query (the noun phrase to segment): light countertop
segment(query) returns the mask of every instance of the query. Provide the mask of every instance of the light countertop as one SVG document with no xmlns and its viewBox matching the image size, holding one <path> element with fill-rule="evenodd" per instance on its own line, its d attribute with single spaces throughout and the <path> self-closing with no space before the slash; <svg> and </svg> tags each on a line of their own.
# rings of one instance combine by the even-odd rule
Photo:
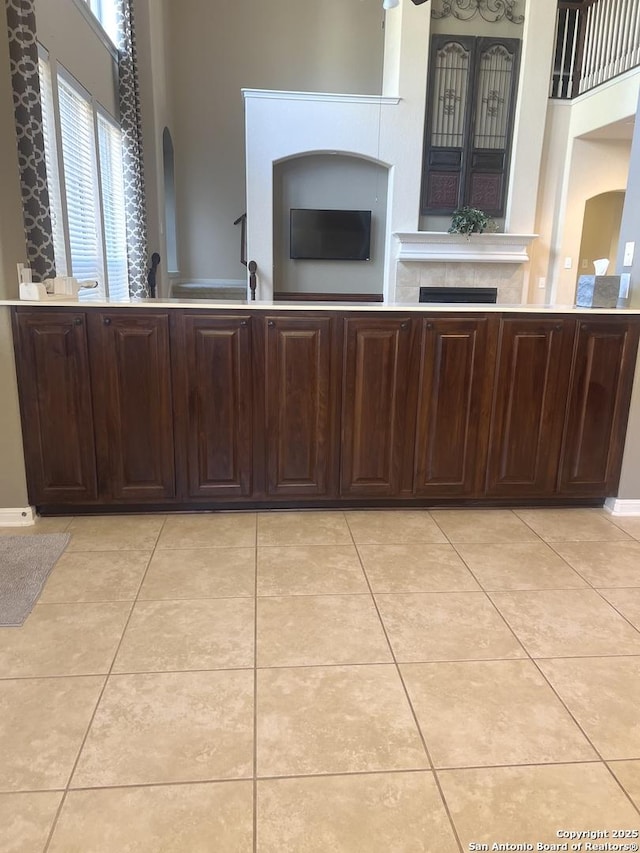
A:
<svg viewBox="0 0 640 853">
<path fill-rule="evenodd" d="M 640 316 L 640 308 L 586 308 L 567 305 L 456 303 L 382 303 L 283 301 L 254 301 L 187 299 L 160 299 L 81 301 L 61 298 L 42 301 L 10 300 L 0 300 L 0 306 L 14 306 L 49 309 L 56 308 L 73 308 L 78 310 L 131 309 L 171 309 L 239 311 L 253 310 L 258 311 L 298 311 L 307 312 L 316 311 L 365 312 L 380 313 L 384 312 L 445 313 L 511 313 L 583 315 L 617 315 Z"/>
</svg>

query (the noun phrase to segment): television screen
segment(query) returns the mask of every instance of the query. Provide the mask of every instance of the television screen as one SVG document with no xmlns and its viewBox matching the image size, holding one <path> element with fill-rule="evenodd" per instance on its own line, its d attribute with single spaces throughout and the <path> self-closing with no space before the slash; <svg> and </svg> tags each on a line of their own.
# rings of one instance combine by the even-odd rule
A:
<svg viewBox="0 0 640 853">
<path fill-rule="evenodd" d="M 370 260 L 371 226 L 371 211 L 340 210 L 290 209 L 290 259 L 339 260 L 354 260 L 363 261 Z"/>
</svg>

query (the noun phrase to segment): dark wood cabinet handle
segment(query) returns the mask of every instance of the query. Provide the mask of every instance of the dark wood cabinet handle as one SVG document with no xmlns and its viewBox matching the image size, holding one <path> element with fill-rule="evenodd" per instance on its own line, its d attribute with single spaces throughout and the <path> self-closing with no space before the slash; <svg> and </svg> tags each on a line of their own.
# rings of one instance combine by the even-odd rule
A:
<svg viewBox="0 0 640 853">
<path fill-rule="evenodd" d="M 434 328 L 434 324 L 432 322 L 428 322 L 424 325 L 427 330 L 431 330 Z"/>
<path fill-rule="evenodd" d="M 409 327 L 409 323 L 407 322 L 402 322 L 400 328 L 403 330 L 407 330 Z"/>
<path fill-rule="evenodd" d="M 581 328 L 582 328 L 583 331 L 587 331 L 589 330 L 589 326 L 586 324 L 582 324 Z"/>
<path fill-rule="evenodd" d="M 82 325 L 82 318 L 78 317 L 77 317 L 75 318 L 74 319 L 74 325 L 78 326 Z"/>
<path fill-rule="evenodd" d="M 243 320 L 239 322 L 241 327 L 245 327 L 248 325 L 248 321 L 247 320 Z"/>
<path fill-rule="evenodd" d="M 275 322 L 273 320 L 269 320 L 267 324 L 269 327 L 273 327 L 275 326 Z"/>
<path fill-rule="evenodd" d="M 104 325 L 108 325 L 107 326 L 111 324 L 111 318 L 107 317 L 103 319 Z"/>
<path fill-rule="evenodd" d="M 558 331 L 562 331 L 563 327 L 563 325 L 562 324 L 558 324 L 555 326 L 555 330 Z"/>
</svg>

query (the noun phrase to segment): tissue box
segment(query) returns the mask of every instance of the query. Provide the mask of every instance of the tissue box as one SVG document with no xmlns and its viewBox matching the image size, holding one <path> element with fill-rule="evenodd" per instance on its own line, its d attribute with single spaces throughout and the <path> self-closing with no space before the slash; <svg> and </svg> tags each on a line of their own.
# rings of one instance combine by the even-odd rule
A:
<svg viewBox="0 0 640 853">
<path fill-rule="evenodd" d="M 620 286 L 620 275 L 609 276 L 583 275 L 578 279 L 576 306 L 580 307 L 597 308 L 617 308 Z"/>
</svg>

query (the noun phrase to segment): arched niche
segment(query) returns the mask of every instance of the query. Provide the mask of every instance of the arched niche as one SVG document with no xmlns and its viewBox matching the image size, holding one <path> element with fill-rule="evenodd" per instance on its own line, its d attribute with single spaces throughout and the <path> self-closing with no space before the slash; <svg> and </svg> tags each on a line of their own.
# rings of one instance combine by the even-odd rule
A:
<svg viewBox="0 0 640 853">
<path fill-rule="evenodd" d="M 177 230 L 176 225 L 176 199 L 174 153 L 173 141 L 169 129 L 165 126 L 162 141 L 163 161 L 165 218 L 166 247 L 167 255 L 166 263 L 169 274 L 178 272 Z"/>
<path fill-rule="evenodd" d="M 274 293 L 288 293 L 383 294 L 389 168 L 380 162 L 344 152 L 319 151 L 300 155 L 274 163 L 273 186 L 273 259 Z M 292 208 L 370 210 L 372 215 L 371 256 L 370 261 L 294 260 L 290 259 L 289 226 L 290 212 Z"/>
</svg>

